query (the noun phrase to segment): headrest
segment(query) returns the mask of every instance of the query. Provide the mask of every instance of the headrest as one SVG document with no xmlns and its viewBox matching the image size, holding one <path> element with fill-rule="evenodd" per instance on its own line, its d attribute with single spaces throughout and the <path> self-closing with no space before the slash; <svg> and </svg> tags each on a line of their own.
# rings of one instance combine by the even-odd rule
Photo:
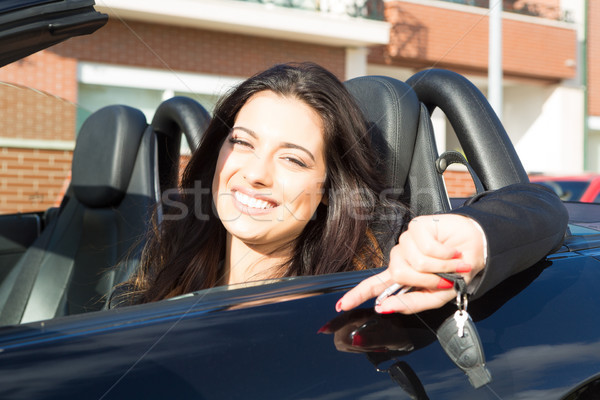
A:
<svg viewBox="0 0 600 400">
<path fill-rule="evenodd" d="M 152 120 L 151 124 L 155 132 L 159 134 L 179 137 L 179 133 L 183 133 L 192 152 L 197 150 L 206 129 L 211 119 L 210 114 L 202 105 L 193 99 L 182 96 L 176 96 L 162 102 L 157 109 Z"/>
<path fill-rule="evenodd" d="M 363 76 L 344 82 L 347 88 L 357 101 L 367 121 L 375 150 L 379 153 L 378 162 L 378 169 L 385 172 L 385 181 L 388 188 L 403 190 L 405 185 L 412 158 L 419 120 L 420 104 L 414 91 L 406 84 L 393 78 L 381 76 Z M 390 197 L 399 198 L 401 191 Z"/>
<path fill-rule="evenodd" d="M 183 132 L 192 153 L 196 151 L 211 119 L 209 112 L 199 103 L 193 99 L 181 96 L 177 96 L 161 102 L 154 115 L 151 126 L 156 135 L 158 141 L 159 179 L 161 188 L 166 189 L 176 186 L 179 175 L 180 143 Z"/>
<path fill-rule="evenodd" d="M 500 188 L 513 183 L 524 182 L 529 182 L 528 176 L 507 133 L 498 117 L 481 91 L 467 79 L 459 74 L 451 71 L 439 69 L 430 69 L 421 71 L 409 78 L 406 83 L 412 87 L 421 102 L 426 105 L 431 114 L 437 106 L 443 111 L 454 130 L 469 163 L 473 168 L 487 190 Z"/>
<path fill-rule="evenodd" d="M 147 125 L 145 116 L 141 111 L 131 107 L 120 105 L 114 105 L 100 109 L 87 118 L 80 130 L 73 155 L 71 187 L 76 198 L 84 204 L 90 207 L 108 207 L 118 205 L 125 194 L 133 169 L 141 139 Z"/>
</svg>

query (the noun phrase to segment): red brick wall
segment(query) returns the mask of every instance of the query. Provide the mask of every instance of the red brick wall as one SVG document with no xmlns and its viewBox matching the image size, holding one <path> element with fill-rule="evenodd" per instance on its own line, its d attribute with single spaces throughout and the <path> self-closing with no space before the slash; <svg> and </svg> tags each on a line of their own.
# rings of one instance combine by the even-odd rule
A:
<svg viewBox="0 0 600 400">
<path fill-rule="evenodd" d="M 0 85 L 0 110 L 2 117 L 0 121 L 0 137 L 6 138 L 23 139 L 54 140 L 71 141 L 75 139 L 74 132 L 75 128 L 76 108 L 75 104 L 50 94 L 37 91 L 33 89 L 20 86 L 6 85 Z"/>
<path fill-rule="evenodd" d="M 76 102 L 77 98 L 77 90 L 76 69 L 77 63 L 75 59 L 59 55 L 49 51 L 42 51 L 3 67 L 0 70 L 0 81 L 13 83 L 34 88 L 44 92 L 58 96 L 71 102 Z"/>
<path fill-rule="evenodd" d="M 485 14 L 466 12 L 399 1 L 386 2 L 386 18 L 392 25 L 389 45 L 372 51 L 370 58 L 370 62 L 419 68 L 434 67 L 485 73 L 487 69 L 488 57 L 488 18 Z M 576 61 L 576 31 L 572 29 L 540 24 L 534 24 L 512 19 L 503 18 L 503 69 L 506 77 L 524 77 L 549 80 L 565 79 L 574 77 L 575 67 L 565 62 L 569 60 Z"/>
<path fill-rule="evenodd" d="M 446 170 L 443 176 L 446 186 L 448 193 L 451 197 L 469 197 L 475 194 L 475 187 L 471 178 L 470 174 L 466 171 L 460 171 Z"/>
<path fill-rule="evenodd" d="M 314 61 L 324 66 L 341 78 L 345 76 L 345 48 L 247 36 L 212 31 L 130 21 L 124 22 L 113 20 L 92 35 L 72 39 L 55 47 L 54 51 L 65 57 L 71 57 L 86 61 L 155 68 L 234 76 L 248 76 L 265 69 L 276 63 L 295 61 Z"/>
<path fill-rule="evenodd" d="M 588 1 L 588 48 L 588 61 L 587 65 L 588 69 L 588 114 L 594 116 L 600 116 L 600 2 L 596 1 Z"/>
<path fill-rule="evenodd" d="M 61 188 L 70 171 L 72 155 L 70 151 L 27 149 L 20 149 L 0 148 L 0 213 L 39 211 L 58 204 Z"/>
</svg>

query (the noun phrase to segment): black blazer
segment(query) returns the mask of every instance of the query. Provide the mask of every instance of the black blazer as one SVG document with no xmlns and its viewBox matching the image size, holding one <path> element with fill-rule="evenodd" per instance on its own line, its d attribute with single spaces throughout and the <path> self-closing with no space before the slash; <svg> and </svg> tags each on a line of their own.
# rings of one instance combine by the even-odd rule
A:
<svg viewBox="0 0 600 400">
<path fill-rule="evenodd" d="M 469 292 L 476 297 L 481 295 L 507 278 L 531 266 L 561 246 L 568 225 L 568 212 L 558 197 L 551 190 L 539 185 L 530 184 L 515 184 L 500 189 L 479 194 L 468 200 L 463 206 L 451 211 L 453 213 L 470 217 L 480 224 L 486 235 L 488 250 L 487 264 L 483 272 L 474 279 L 469 286 Z"/>
</svg>

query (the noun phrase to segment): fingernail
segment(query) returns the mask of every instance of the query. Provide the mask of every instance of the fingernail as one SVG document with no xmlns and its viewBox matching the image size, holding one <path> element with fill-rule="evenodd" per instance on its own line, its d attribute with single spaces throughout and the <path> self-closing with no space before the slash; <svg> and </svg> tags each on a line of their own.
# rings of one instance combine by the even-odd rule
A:
<svg viewBox="0 0 600 400">
<path fill-rule="evenodd" d="M 341 312 L 342 310 L 342 300 L 340 299 L 336 304 L 335 308 L 337 312 Z"/>
<path fill-rule="evenodd" d="M 452 259 L 460 259 L 462 257 L 462 253 L 459 251 L 457 249 L 452 257 Z"/>
<path fill-rule="evenodd" d="M 381 310 L 381 307 L 379 306 L 377 306 L 373 309 L 379 314 L 390 314 L 395 313 L 395 311 L 389 310 Z"/>
<path fill-rule="evenodd" d="M 331 323 L 326 323 L 325 325 L 320 328 L 317 332 L 318 334 L 323 333 L 329 332 L 330 324 Z"/>
<path fill-rule="evenodd" d="M 440 278 L 440 280 L 437 286 L 438 289 L 449 289 L 453 287 L 454 285 L 454 283 L 446 279 L 442 278 Z"/>
<path fill-rule="evenodd" d="M 456 272 L 459 273 L 467 273 L 471 271 L 472 269 L 472 268 L 469 264 L 463 263 L 464 264 L 460 264 L 456 269 Z"/>
<path fill-rule="evenodd" d="M 354 334 L 352 337 L 352 345 L 360 347 L 364 345 L 365 342 L 363 337 L 359 334 Z"/>
</svg>

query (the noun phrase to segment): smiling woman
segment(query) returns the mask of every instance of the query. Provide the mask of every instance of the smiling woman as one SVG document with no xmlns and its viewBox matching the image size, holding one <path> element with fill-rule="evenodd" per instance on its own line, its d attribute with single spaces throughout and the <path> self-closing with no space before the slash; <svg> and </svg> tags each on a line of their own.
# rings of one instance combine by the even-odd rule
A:
<svg viewBox="0 0 600 400">
<path fill-rule="evenodd" d="M 371 297 L 379 296 L 375 310 L 382 313 L 397 312 L 412 313 L 441 306 L 456 297 L 452 283 L 437 274 L 455 274 L 464 277 L 469 294 L 481 294 L 507 277 L 530 266 L 560 244 L 566 225 L 566 211 L 555 194 L 530 184 L 518 184 L 480 195 L 446 215 L 422 216 L 411 220 L 407 206 L 386 198 L 381 172 L 376 169 L 377 156 L 371 144 L 366 122 L 353 97 L 333 74 L 313 63 L 277 65 L 244 81 L 217 104 L 213 118 L 184 172 L 180 188 L 182 206 L 176 210 L 194 210 L 183 214 L 168 214 L 150 233 L 137 274 L 117 292 L 129 303 L 151 302 L 215 286 L 283 277 L 322 274 L 387 266 L 386 270 L 365 280 L 336 303 L 336 310 L 350 310 Z M 395 295 L 388 288 L 404 289 Z M 516 254 L 513 248 L 528 248 Z M 114 295 L 112 305 L 121 302 Z"/>
<path fill-rule="evenodd" d="M 301 233 L 323 199 L 323 186 L 326 176 L 325 153 L 322 123 L 319 114 L 300 100 L 280 95 L 268 90 L 253 95 L 242 108 L 237 117 L 233 128 L 220 150 L 212 186 L 213 199 L 219 218 L 227 231 L 227 240 L 223 274 L 229 284 L 248 281 L 264 275 L 268 277 L 272 267 L 285 261 L 290 245 Z M 268 259 L 263 256 L 270 253 Z"/>
<path fill-rule="evenodd" d="M 404 219 L 406 208 L 400 205 L 393 206 L 394 224 L 378 224 L 383 203 L 377 195 L 382 187 L 374 167 L 374 159 L 366 126 L 360 110 L 341 82 L 330 72 L 314 64 L 287 64 L 276 66 L 244 81 L 217 104 L 214 116 L 199 148 L 193 155 L 183 175 L 180 191 L 182 201 L 192 212 L 182 215 L 170 215 L 151 233 L 138 274 L 125 286 L 134 302 L 148 302 L 218 285 L 278 277 L 328 273 L 383 266 L 384 257 L 375 236 L 392 236 Z"/>
</svg>

